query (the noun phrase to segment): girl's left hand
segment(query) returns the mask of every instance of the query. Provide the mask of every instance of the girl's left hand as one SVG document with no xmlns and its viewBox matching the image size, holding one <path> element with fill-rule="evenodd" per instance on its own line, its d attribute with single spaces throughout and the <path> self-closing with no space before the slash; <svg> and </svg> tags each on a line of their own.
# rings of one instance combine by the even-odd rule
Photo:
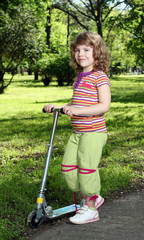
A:
<svg viewBox="0 0 144 240">
<path fill-rule="evenodd" d="M 69 106 L 65 106 L 63 109 L 64 113 L 69 116 L 72 117 L 73 115 L 77 115 L 75 116 L 79 115 L 80 110 L 79 112 L 80 109 L 77 107 Z"/>
</svg>

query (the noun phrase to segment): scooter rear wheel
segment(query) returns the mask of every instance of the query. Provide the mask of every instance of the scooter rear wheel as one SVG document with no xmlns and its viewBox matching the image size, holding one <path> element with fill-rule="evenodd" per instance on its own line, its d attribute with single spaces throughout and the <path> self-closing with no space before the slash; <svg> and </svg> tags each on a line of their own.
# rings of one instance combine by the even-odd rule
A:
<svg viewBox="0 0 144 240">
<path fill-rule="evenodd" d="M 36 216 L 37 215 L 35 210 L 33 211 L 29 214 L 27 219 L 27 223 L 29 226 L 29 227 L 33 229 L 38 227 L 38 225 L 39 227 L 42 221 L 42 218 L 40 219 L 39 220 L 37 223 L 35 222 Z"/>
</svg>

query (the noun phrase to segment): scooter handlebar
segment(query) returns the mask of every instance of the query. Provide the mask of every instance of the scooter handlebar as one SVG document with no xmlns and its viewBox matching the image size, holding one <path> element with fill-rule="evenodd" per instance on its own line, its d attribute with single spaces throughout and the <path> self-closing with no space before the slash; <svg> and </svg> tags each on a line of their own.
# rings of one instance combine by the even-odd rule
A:
<svg viewBox="0 0 144 240">
<path fill-rule="evenodd" d="M 56 109 L 52 108 L 50 113 L 55 112 L 60 112 L 61 114 L 65 114 L 63 110 L 63 108 L 54 108 Z M 43 113 L 47 113 L 46 112 L 44 108 L 42 109 Z"/>
</svg>

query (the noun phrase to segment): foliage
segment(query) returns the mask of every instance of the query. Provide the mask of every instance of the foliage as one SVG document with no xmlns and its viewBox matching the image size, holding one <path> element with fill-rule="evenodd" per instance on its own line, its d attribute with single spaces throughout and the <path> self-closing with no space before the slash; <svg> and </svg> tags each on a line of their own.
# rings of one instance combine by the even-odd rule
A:
<svg viewBox="0 0 144 240">
<path fill-rule="evenodd" d="M 79 1 L 69 0 L 68 1 L 66 0 L 64 1 L 54 0 L 53 3 L 52 7 L 60 10 L 70 15 L 81 27 L 87 31 L 90 29 L 91 24 L 89 24 L 90 22 L 95 24 L 95 31 L 102 36 L 103 36 L 103 24 L 104 26 L 106 20 L 109 16 L 110 14 L 113 10 L 114 9 L 122 3 L 122 1 L 109 1 L 105 0 L 99 1 L 101 0 L 94 1 L 88 0 L 84 1 L 80 0 Z"/>
<path fill-rule="evenodd" d="M 31 60 L 39 57 L 42 50 L 40 39 L 38 36 L 38 32 L 36 28 L 35 29 L 36 23 L 35 14 L 28 9 L 26 9 L 19 6 L 15 8 L 14 8 L 10 15 L 8 14 L 10 13 L 4 13 L 1 9 L 0 14 L 0 53 L 1 51 L 0 58 L 0 93 L 2 93 L 7 86 L 11 83 L 12 79 L 18 65 L 25 59 L 29 59 L 29 61 L 33 61 Z M 9 71 L 9 69 L 11 69 L 14 68 L 13 70 L 11 79 L 7 82 L 5 82 L 4 77 L 5 72 Z"/>
<path fill-rule="evenodd" d="M 111 67 L 110 65 L 111 74 L 116 73 L 120 73 L 126 71 L 131 68 L 137 68 L 143 65 L 143 52 L 142 50 L 143 46 L 141 40 L 143 36 L 143 10 L 142 12 L 143 5 L 138 1 L 97 1 L 93 2 L 88 0 L 89 1 L 69 1 L 54 1 L 53 7 L 62 11 L 70 15 L 71 19 L 79 24 L 83 28 L 79 31 L 89 30 L 97 32 L 102 35 L 109 49 L 111 57 Z M 70 35 L 69 39 L 73 39 L 72 38 L 74 32 Z M 135 20 L 138 19 L 138 21 Z"/>
<path fill-rule="evenodd" d="M 56 77 L 59 86 L 68 85 L 66 86 L 72 85 L 74 80 L 75 74 L 75 72 L 69 62 L 70 62 L 70 57 L 68 53 L 63 53 L 65 52 L 57 54 L 52 54 L 44 55 L 44 56 L 38 63 L 41 73 L 43 83 L 47 86 L 51 81 L 53 77 Z"/>
<path fill-rule="evenodd" d="M 144 60 L 143 48 L 144 42 L 144 4 L 139 1 L 134 1 L 129 10 L 122 16 L 121 21 L 121 25 L 123 28 L 124 29 L 129 32 L 131 36 L 129 42 L 127 43 L 128 51 L 132 52 L 136 52 L 135 53 L 137 59 L 137 63 L 139 64 L 139 66 L 143 64 Z"/>
<path fill-rule="evenodd" d="M 140 1 L 133 0 L 135 1 L 125 1 L 125 7 L 121 9 L 121 8 L 114 10 L 107 19 L 105 27 L 106 27 L 107 36 L 106 37 L 106 42 L 108 41 L 110 46 L 111 45 L 115 44 L 115 39 L 120 38 L 122 37 L 121 45 L 124 50 L 125 53 L 120 57 L 117 56 L 117 59 L 119 59 L 119 65 L 124 59 L 123 56 L 129 56 L 129 62 L 129 66 L 133 65 L 133 67 L 137 67 L 138 68 L 143 65 L 143 49 L 144 37 L 143 39 L 144 33 L 143 23 L 144 21 L 144 4 Z M 114 55 L 113 53 L 112 51 L 112 55 Z M 127 61 L 128 63 L 128 60 L 124 60 Z M 130 60 L 133 59 L 133 61 Z"/>
<path fill-rule="evenodd" d="M 111 62 L 110 67 L 110 73 L 111 75 L 115 74 L 119 74 L 123 72 L 128 72 L 136 66 L 136 58 L 134 53 L 132 53 L 130 54 L 127 50 L 127 45 L 129 42 L 130 38 L 129 33 L 128 33 L 123 30 L 121 30 L 121 34 L 119 34 L 119 29 L 114 29 L 109 35 L 109 39 L 107 42 L 110 52 L 110 58 Z M 124 43 L 124 39 L 126 39 L 125 41 Z"/>
<path fill-rule="evenodd" d="M 65 14 L 61 11 L 54 9 L 53 9 L 51 13 L 51 34 L 50 38 L 51 46 L 51 52 L 57 54 L 60 52 L 64 51 L 65 53 L 67 46 L 67 15 Z"/>
<path fill-rule="evenodd" d="M 109 1 L 105 0 L 99 1 L 84 1 L 80 0 L 76 1 L 72 0 L 67 1 L 47 0 L 13 0 L 15 1 L 7 0 L 0 0 L 0 14 L 0 49 L 2 53 L 2 57 L 0 54 L 0 88 L 2 93 L 7 86 L 11 83 L 15 70 L 20 63 L 22 66 L 26 66 L 35 72 L 39 69 L 41 69 L 42 79 L 47 86 L 53 77 L 53 76 L 57 78 L 60 85 L 70 84 L 73 77 L 73 71 L 69 65 L 64 66 L 64 63 L 68 65 L 69 57 L 66 57 L 70 42 L 79 32 L 87 30 L 97 32 L 103 36 L 105 42 L 109 49 L 111 57 L 111 74 L 124 72 L 131 68 L 139 68 L 143 71 L 143 22 L 144 18 L 143 3 L 139 0 L 121 1 L 123 0 L 115 1 L 116 0 Z M 12 74 L 12 78 L 7 81 L 4 77 L 4 75 L 7 70 L 11 70 Z M 50 73 L 54 70 L 56 74 Z M 50 44 L 47 46 L 48 39 Z M 46 53 L 48 57 L 44 57 Z M 63 71 L 59 71 L 62 67 Z M 62 73 L 66 73 L 65 77 Z"/>
</svg>

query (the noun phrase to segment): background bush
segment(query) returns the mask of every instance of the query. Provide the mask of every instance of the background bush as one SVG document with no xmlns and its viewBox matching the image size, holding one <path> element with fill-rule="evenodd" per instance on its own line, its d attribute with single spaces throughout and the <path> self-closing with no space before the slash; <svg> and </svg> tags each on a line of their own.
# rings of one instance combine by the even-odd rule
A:
<svg viewBox="0 0 144 240">
<path fill-rule="evenodd" d="M 75 72 L 71 65 L 70 64 L 70 55 L 67 53 L 54 54 L 50 53 L 52 54 L 44 55 L 43 57 L 38 63 L 37 67 L 40 69 L 40 74 L 42 78 L 42 82 L 43 82 L 45 86 L 48 86 L 54 77 L 57 81 L 58 82 L 58 86 L 62 86 L 66 85 L 68 86 L 73 84 L 75 76 Z"/>
</svg>

